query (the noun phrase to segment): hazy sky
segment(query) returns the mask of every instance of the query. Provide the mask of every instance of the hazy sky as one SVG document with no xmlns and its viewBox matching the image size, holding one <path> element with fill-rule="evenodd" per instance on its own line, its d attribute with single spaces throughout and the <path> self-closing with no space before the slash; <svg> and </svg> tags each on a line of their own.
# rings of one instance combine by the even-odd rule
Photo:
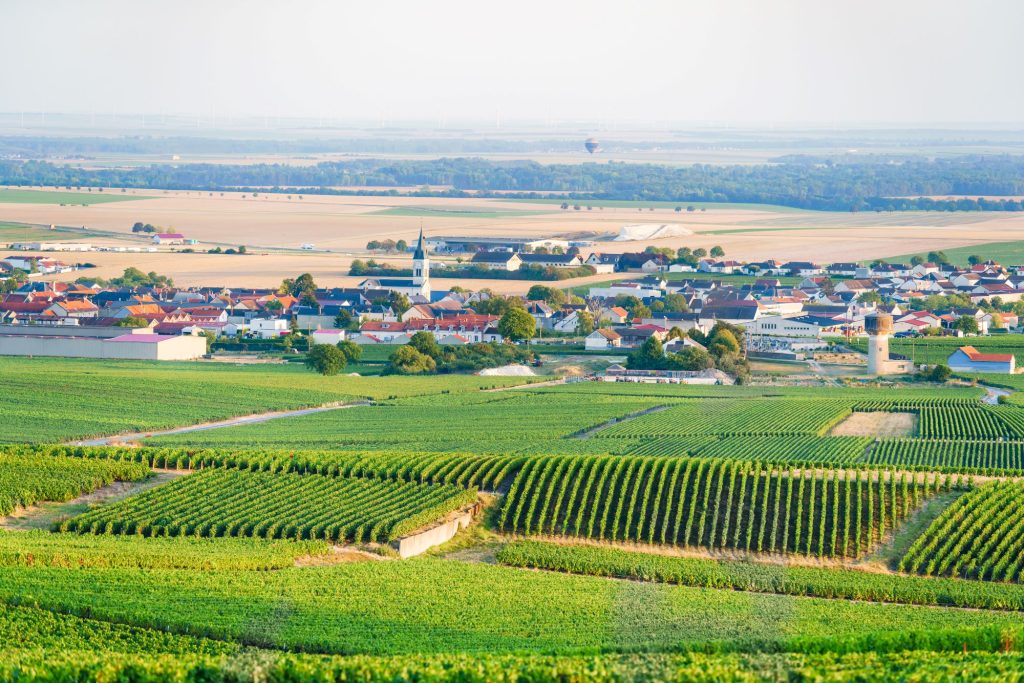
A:
<svg viewBox="0 0 1024 683">
<path fill-rule="evenodd" d="M 0 111 L 45 111 L 300 116 L 402 120 L 584 119 L 624 123 L 910 123 L 983 122 L 1024 123 L 1024 96 L 1020 70 L 1024 60 L 1024 0 L 616 0 L 611 2 L 552 0 L 325 1 L 199 0 L 0 0 L 5 62 L 0 82 Z"/>
</svg>

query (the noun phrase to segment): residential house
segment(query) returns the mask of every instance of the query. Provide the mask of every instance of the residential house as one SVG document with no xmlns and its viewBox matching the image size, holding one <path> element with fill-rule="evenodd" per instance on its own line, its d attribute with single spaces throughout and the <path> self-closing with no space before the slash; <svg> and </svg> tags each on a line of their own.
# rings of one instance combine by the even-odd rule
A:
<svg viewBox="0 0 1024 683">
<path fill-rule="evenodd" d="M 972 346 L 963 346 L 952 353 L 947 359 L 946 365 L 955 372 L 970 372 L 1011 374 L 1015 373 L 1015 358 L 1013 354 L 982 353 Z"/>
<path fill-rule="evenodd" d="M 518 271 L 523 264 L 523 260 L 519 253 L 504 251 L 483 251 L 475 253 L 471 261 L 472 265 L 485 268 L 492 270 L 499 270 L 512 272 Z"/>
</svg>

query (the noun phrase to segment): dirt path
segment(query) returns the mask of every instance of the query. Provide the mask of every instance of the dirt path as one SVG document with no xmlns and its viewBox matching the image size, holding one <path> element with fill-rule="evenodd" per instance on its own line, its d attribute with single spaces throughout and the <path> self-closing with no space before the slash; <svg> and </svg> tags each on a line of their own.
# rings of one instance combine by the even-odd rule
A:
<svg viewBox="0 0 1024 683">
<path fill-rule="evenodd" d="M 42 502 L 36 505 L 17 509 L 9 516 L 0 518 L 0 529 L 11 531 L 21 531 L 37 529 L 49 529 L 55 522 L 84 513 L 92 507 L 116 502 L 187 474 L 187 471 L 171 470 L 154 470 L 154 476 L 139 482 L 116 482 L 66 502 Z"/>
<path fill-rule="evenodd" d="M 482 390 L 485 393 L 489 393 L 509 391 L 523 389 L 557 385 L 567 383 L 563 377 L 558 379 L 508 386 Z"/>
<path fill-rule="evenodd" d="M 981 399 L 983 403 L 990 405 L 997 405 L 1000 396 L 1009 396 L 1012 392 L 1005 389 L 983 386 L 987 394 Z"/>
<path fill-rule="evenodd" d="M 661 405 L 650 408 L 625 415 L 621 417 L 613 418 L 569 437 L 569 438 L 588 439 L 596 433 L 613 425 L 640 417 L 646 415 L 662 411 L 668 409 L 670 405 Z"/>
<path fill-rule="evenodd" d="M 69 442 L 68 445 L 87 446 L 103 446 L 126 442 L 132 442 L 147 438 L 215 429 L 263 422 L 282 418 L 293 417 L 348 408 L 369 406 L 373 404 L 368 401 L 352 403 L 332 403 L 310 408 L 286 411 L 278 411 L 237 417 L 226 420 L 199 424 L 160 431 L 128 433 L 86 440 Z"/>
</svg>

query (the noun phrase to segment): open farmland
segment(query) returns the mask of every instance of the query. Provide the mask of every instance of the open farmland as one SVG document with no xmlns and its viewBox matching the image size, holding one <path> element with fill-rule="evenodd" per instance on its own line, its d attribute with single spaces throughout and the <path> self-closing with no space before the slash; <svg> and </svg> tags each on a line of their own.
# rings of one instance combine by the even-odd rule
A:
<svg viewBox="0 0 1024 683">
<path fill-rule="evenodd" d="M 564 211 L 555 204 L 508 199 L 344 196 L 225 192 L 120 190 L 108 188 L 102 195 L 106 203 L 77 206 L 28 200 L 69 195 L 98 199 L 99 193 L 9 190 L 12 201 L 0 204 L 0 221 L 77 226 L 129 235 L 132 224 L 141 221 L 178 231 L 209 246 L 248 246 L 250 257 L 161 252 L 152 254 L 95 253 L 89 259 L 99 267 L 91 273 L 102 278 L 118 275 L 129 265 L 166 274 L 182 285 L 269 286 L 306 271 L 328 286 L 354 285 L 357 279 L 345 276 L 352 257 L 366 258 L 365 245 L 371 239 L 414 239 L 423 220 L 427 235 L 561 235 L 592 239 L 617 233 L 624 224 L 680 222 L 695 234 L 646 242 L 597 243 L 596 251 L 641 250 L 648 245 L 677 248 L 723 246 L 730 257 L 751 260 L 770 258 L 830 261 L 887 257 L 891 254 L 942 249 L 1024 237 L 1024 219 L 1017 213 L 958 213 L 947 215 L 923 212 L 868 215 L 782 210 L 775 206 L 702 204 L 703 211 L 675 212 L 676 203 L 612 202 L 584 202 L 580 211 Z M 503 291 L 519 291 L 516 283 L 497 280 L 476 283 Z M 301 244 L 315 244 L 315 252 L 300 251 Z"/>
<path fill-rule="evenodd" d="M 340 541 L 389 541 L 475 501 L 475 491 L 448 486 L 374 482 L 364 479 L 288 473 L 254 473 L 235 470 L 209 470 L 148 491 L 121 502 L 61 523 L 61 530 L 82 533 L 106 533 L 169 536 L 289 538 Z"/>
<path fill-rule="evenodd" d="M 751 552 L 786 552 L 819 557 L 858 556 L 882 538 L 887 527 L 897 525 L 939 486 L 938 480 L 923 478 L 921 483 L 906 477 L 865 475 L 859 470 L 826 470 L 820 473 L 726 461 L 615 457 L 570 459 L 553 457 L 532 459 L 524 466 L 511 485 L 501 522 L 506 531 L 528 535 L 532 533 L 710 548 L 736 548 Z"/>
<path fill-rule="evenodd" d="M 0 610 L 24 610 L 22 630 L 39 627 L 39 643 L 61 642 L 60 629 L 78 628 L 66 641 L 106 655 L 107 667 L 139 652 L 214 654 L 243 647 L 268 648 L 260 657 L 296 657 L 294 666 L 347 666 L 347 660 L 301 659 L 306 656 L 361 655 L 374 672 L 388 670 L 381 656 L 416 657 L 412 671 L 432 657 L 507 657 L 507 672 L 530 666 L 522 654 L 607 658 L 641 651 L 659 656 L 689 651 L 788 652 L 915 652 L 917 666 L 951 650 L 999 650 L 1018 639 L 1024 599 L 1016 572 L 1016 506 L 993 506 L 988 487 L 959 473 L 979 471 L 998 477 L 1021 471 L 1013 444 L 990 436 L 964 440 L 965 423 L 980 432 L 1019 428 L 1017 405 L 983 406 L 980 387 L 897 386 L 890 389 L 782 386 L 651 386 L 585 383 L 486 391 L 522 379 L 478 377 L 322 377 L 295 366 L 8 359 L 3 364 L 14 390 L 3 399 L 20 422 L 41 428 L 8 430 L 0 461 L 16 465 L 19 479 L 57 482 L 59 500 L 103 484 L 104 477 L 79 488 L 61 472 L 118 472 L 131 479 L 167 468 L 182 476 L 57 520 L 50 531 L 0 533 Z M 150 438 L 142 447 L 55 445 L 80 434 L 192 423 L 232 414 L 336 402 L 368 401 L 360 407 Z M 386 546 L 478 501 L 489 506 L 469 530 L 425 558 L 398 560 Z M 926 433 L 900 439 L 829 435 L 834 424 L 859 411 L 914 412 Z M 27 411 L 71 411 L 104 421 L 69 425 L 26 421 Z M 926 570 L 932 557 L 954 557 L 979 571 Z M 0 647 L 5 661 L 27 661 L 28 650 Z M 40 390 L 65 377 L 63 394 Z M 112 629 L 109 644 L 87 645 Z M 178 656 L 175 672 L 196 660 Z M 958 535 L 946 530 L 963 518 Z"/>
<path fill-rule="evenodd" d="M 0 372 L 4 379 L 4 391 L 0 393 L 0 410 L 8 419 L 0 429 L 0 443 L 49 442 L 158 429 L 212 421 L 242 415 L 306 407 L 335 402 L 347 402 L 520 384 L 521 378 L 406 378 L 318 377 L 295 365 L 253 366 L 192 363 L 112 362 L 99 360 L 0 358 Z"/>
</svg>

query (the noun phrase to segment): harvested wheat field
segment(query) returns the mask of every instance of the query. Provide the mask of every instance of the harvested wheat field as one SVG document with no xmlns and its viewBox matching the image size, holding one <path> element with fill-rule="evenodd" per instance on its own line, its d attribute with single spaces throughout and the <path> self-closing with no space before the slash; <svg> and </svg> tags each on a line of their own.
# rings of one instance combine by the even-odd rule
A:
<svg viewBox="0 0 1024 683">
<path fill-rule="evenodd" d="M 835 436 L 903 437 L 913 436 L 916 431 L 917 417 L 916 413 L 871 411 L 873 412 L 854 412 L 831 430 L 830 435 Z"/>
<path fill-rule="evenodd" d="M 773 258 L 782 260 L 849 261 L 1024 238 L 1024 215 L 1008 213 L 828 213 L 762 206 L 708 205 L 704 211 L 675 211 L 675 203 L 592 202 L 589 209 L 584 201 L 580 210 L 563 210 L 555 203 L 495 199 L 343 196 L 224 193 L 107 189 L 121 200 L 84 206 L 22 201 L 0 203 L 0 221 L 80 226 L 129 234 L 133 223 L 141 220 L 201 241 L 196 250 L 245 244 L 251 252 L 266 252 L 257 259 L 173 254 L 96 254 L 89 259 L 100 267 L 95 274 L 105 276 L 126 264 L 168 273 L 183 285 L 218 282 L 234 286 L 267 284 L 306 270 L 325 279 L 343 277 L 351 258 L 366 258 L 365 244 L 372 239 L 413 239 L 422 225 L 428 235 L 556 235 L 596 241 L 583 252 L 642 250 L 645 246 L 707 248 L 720 244 L 728 256 L 746 261 Z M 625 224 L 648 223 L 680 223 L 694 234 L 641 242 L 605 242 Z M 506 292 L 516 288 L 501 280 L 493 286 Z M 315 244 L 315 252 L 299 250 L 303 244 Z M 20 199 L 31 199 L 31 192 L 21 192 Z"/>
</svg>

